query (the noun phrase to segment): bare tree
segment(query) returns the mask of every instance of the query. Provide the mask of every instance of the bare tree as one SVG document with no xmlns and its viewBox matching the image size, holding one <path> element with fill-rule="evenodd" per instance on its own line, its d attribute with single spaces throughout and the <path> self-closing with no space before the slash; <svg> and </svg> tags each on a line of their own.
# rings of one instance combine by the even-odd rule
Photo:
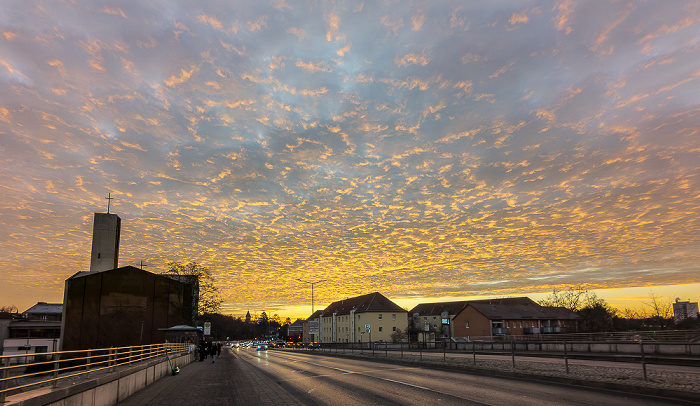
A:
<svg viewBox="0 0 700 406">
<path fill-rule="evenodd" d="M 397 328 L 396 331 L 392 332 L 390 336 L 393 343 L 394 342 L 395 343 L 403 341 L 404 339 L 408 337 L 408 336 L 407 332 L 402 331 L 401 329 Z"/>
<path fill-rule="evenodd" d="M 214 277 L 209 269 L 195 262 L 184 264 L 177 262 L 172 262 L 168 264 L 168 270 L 162 273 L 168 275 L 175 275 L 182 278 L 191 278 L 193 283 L 195 278 L 198 282 L 198 305 L 197 314 L 209 314 L 216 313 L 220 308 L 223 301 L 218 288 L 215 283 Z"/>
<path fill-rule="evenodd" d="M 552 294 L 537 302 L 542 306 L 555 307 L 563 307 L 575 312 L 579 311 L 583 307 L 594 302 L 597 298 L 593 292 L 589 293 L 582 285 L 578 285 L 563 291 L 561 290 L 554 289 Z"/>
<path fill-rule="evenodd" d="M 0 313 L 6 312 L 7 313 L 18 313 L 18 308 L 16 305 L 12 304 L 13 305 L 1 306 L 0 309 Z"/>
<path fill-rule="evenodd" d="M 656 295 L 652 290 L 649 295 L 649 299 L 641 302 L 649 309 L 649 317 L 653 318 L 664 319 L 669 319 L 673 317 L 673 303 L 671 299 L 664 299 L 664 297 Z"/>
</svg>

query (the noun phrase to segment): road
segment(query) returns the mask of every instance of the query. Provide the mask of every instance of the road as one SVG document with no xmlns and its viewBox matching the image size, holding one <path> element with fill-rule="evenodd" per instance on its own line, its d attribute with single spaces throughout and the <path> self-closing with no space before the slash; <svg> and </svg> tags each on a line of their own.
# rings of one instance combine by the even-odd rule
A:
<svg viewBox="0 0 700 406">
<path fill-rule="evenodd" d="M 164 378 L 120 403 L 123 406 L 148 404 L 173 406 L 197 404 L 220 405 L 395 405 L 601 405 L 611 404 L 630 405 L 682 405 L 682 402 L 650 397 L 640 397 L 622 393 L 465 373 L 396 365 L 360 360 L 321 356 L 305 352 L 277 351 L 258 352 L 252 349 L 226 350 L 217 362 L 196 362 L 183 368 L 179 375 Z"/>
</svg>

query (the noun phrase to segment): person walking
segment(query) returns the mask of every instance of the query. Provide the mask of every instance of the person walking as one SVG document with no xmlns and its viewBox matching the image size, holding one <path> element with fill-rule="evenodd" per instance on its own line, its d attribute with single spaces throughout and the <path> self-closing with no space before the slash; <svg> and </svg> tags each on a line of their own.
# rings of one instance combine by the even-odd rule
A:
<svg viewBox="0 0 700 406">
<path fill-rule="evenodd" d="M 222 344 L 220 343 L 221 342 L 217 343 L 216 348 L 217 346 L 217 356 L 220 357 L 222 348 Z"/>
<path fill-rule="evenodd" d="M 209 353 L 212 357 L 212 363 L 214 363 L 216 358 L 217 352 L 217 348 L 215 343 L 209 342 Z"/>
<path fill-rule="evenodd" d="M 199 361 L 202 362 L 203 362 L 206 357 L 208 350 L 206 341 L 202 338 L 200 342 L 199 349 Z"/>
</svg>

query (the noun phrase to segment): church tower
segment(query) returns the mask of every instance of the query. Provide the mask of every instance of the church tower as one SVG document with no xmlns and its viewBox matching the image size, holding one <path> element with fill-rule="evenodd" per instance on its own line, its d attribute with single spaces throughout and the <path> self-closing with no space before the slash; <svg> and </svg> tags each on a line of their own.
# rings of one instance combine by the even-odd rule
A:
<svg viewBox="0 0 700 406">
<path fill-rule="evenodd" d="M 121 221 L 120 217 L 114 214 L 106 213 L 95 213 L 94 222 L 92 248 L 90 268 L 90 272 L 96 272 L 114 269 L 118 267 L 118 261 Z"/>
</svg>

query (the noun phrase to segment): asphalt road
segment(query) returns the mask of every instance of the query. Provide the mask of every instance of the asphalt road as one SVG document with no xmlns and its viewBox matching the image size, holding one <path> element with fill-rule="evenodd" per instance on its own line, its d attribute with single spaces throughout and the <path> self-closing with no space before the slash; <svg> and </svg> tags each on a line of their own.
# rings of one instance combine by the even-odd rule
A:
<svg viewBox="0 0 700 406">
<path fill-rule="evenodd" d="M 380 405 L 576 405 L 679 405 L 684 403 L 674 400 L 637 396 L 623 393 L 458 372 L 395 365 L 359 360 L 320 356 L 305 352 L 277 351 L 258 352 L 251 349 L 240 349 L 231 351 L 227 349 L 216 362 L 196 362 L 183 368 L 179 375 L 166 377 L 120 403 L 120 405 L 166 405 L 170 406 L 198 404 L 215 405 Z"/>
</svg>

